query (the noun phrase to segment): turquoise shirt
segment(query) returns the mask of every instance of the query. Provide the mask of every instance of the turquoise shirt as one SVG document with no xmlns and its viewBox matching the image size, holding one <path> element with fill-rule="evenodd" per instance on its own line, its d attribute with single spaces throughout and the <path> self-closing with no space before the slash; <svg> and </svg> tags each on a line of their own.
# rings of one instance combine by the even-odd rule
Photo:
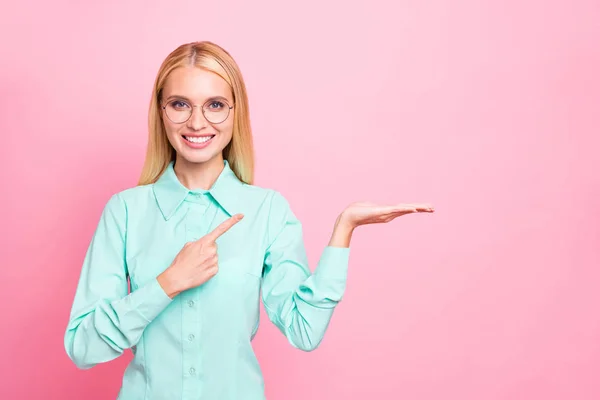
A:
<svg viewBox="0 0 600 400">
<path fill-rule="evenodd" d="M 210 190 L 189 190 L 179 182 L 171 163 L 156 183 L 132 188 L 114 194 L 106 204 L 84 259 L 64 340 L 66 352 L 78 368 L 86 369 L 119 357 L 128 348 L 135 354 L 125 371 L 118 399 L 129 400 L 175 399 L 244 400 L 264 399 L 264 380 L 251 344 L 259 324 L 259 307 L 261 297 L 267 315 L 294 347 L 306 351 L 315 350 L 322 340 L 335 308 L 345 292 L 349 248 L 325 246 L 313 274 L 308 267 L 301 224 L 292 211 L 287 200 L 277 191 L 243 183 L 239 180 L 225 160 L 223 170 Z M 197 240 L 235 213 L 243 213 L 245 217 L 217 240 L 219 272 L 204 284 L 181 293 L 173 299 L 169 298 L 158 283 L 156 277 L 168 267 L 187 241 Z"/>
</svg>

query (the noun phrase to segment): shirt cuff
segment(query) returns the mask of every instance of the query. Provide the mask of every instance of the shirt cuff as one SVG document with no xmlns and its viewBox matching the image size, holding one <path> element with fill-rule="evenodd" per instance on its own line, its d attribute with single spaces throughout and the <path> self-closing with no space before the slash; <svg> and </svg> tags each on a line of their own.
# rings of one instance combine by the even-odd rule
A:
<svg viewBox="0 0 600 400">
<path fill-rule="evenodd" d="M 129 295 L 130 303 L 130 309 L 136 311 L 149 322 L 155 319 L 173 300 L 168 296 L 155 278 L 144 286 L 139 288 Z"/>
<path fill-rule="evenodd" d="M 327 246 L 322 253 L 318 264 L 314 274 L 319 277 L 325 279 L 336 279 L 346 280 L 348 270 L 350 247 L 339 247 Z"/>
</svg>

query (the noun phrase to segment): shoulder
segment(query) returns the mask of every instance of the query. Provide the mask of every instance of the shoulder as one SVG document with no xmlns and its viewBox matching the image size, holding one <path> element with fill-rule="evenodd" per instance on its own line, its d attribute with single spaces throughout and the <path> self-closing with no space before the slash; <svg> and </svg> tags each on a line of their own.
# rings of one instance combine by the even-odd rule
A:
<svg viewBox="0 0 600 400">
<path fill-rule="evenodd" d="M 126 203 L 143 201 L 153 194 L 153 184 L 148 184 L 127 188 L 115 193 L 114 196 L 119 198 Z"/>
<path fill-rule="evenodd" d="M 270 247 L 276 238 L 286 229 L 293 229 L 289 232 L 301 232 L 302 225 L 300 221 L 293 212 L 291 207 L 290 202 L 282 192 L 273 188 L 267 188 L 248 185 L 246 187 L 247 192 L 262 198 L 258 212 L 258 218 L 264 222 L 266 231 L 266 240 Z"/>
<path fill-rule="evenodd" d="M 286 219 L 295 218 L 291 211 L 290 203 L 284 194 L 277 189 L 251 184 L 242 183 L 236 189 L 234 193 L 230 193 L 229 199 L 234 202 L 232 209 L 250 215 L 255 215 L 261 219 L 267 220 L 269 224 L 281 225 Z"/>
<path fill-rule="evenodd" d="M 268 208 L 269 214 L 274 213 L 284 212 L 290 208 L 290 204 L 287 198 L 278 190 L 261 186 L 247 184 L 243 183 L 240 188 L 241 192 L 240 200 L 252 204 L 261 208 Z"/>
<path fill-rule="evenodd" d="M 290 201 L 283 192 L 274 188 L 269 188 L 247 185 L 249 192 L 255 192 L 257 196 L 262 197 L 261 206 L 261 210 L 270 230 L 279 231 L 283 226 L 300 223 L 292 210 L 291 202 Z"/>
<path fill-rule="evenodd" d="M 144 203 L 151 201 L 152 197 L 153 197 L 152 184 L 144 185 L 127 188 L 112 193 L 109 197 L 105 205 L 105 211 L 108 211 L 112 213 L 118 213 L 127 212 L 128 209 L 132 207 L 139 207 Z"/>
</svg>

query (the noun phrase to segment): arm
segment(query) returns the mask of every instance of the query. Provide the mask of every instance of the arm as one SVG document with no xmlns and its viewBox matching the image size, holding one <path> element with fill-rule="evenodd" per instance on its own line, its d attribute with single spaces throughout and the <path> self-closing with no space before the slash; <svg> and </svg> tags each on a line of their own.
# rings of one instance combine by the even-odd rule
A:
<svg viewBox="0 0 600 400">
<path fill-rule="evenodd" d="M 308 267 L 301 224 L 292 212 L 288 203 L 279 193 L 275 192 L 272 200 L 268 231 L 269 245 L 265 254 L 262 293 L 263 302 L 269 319 L 275 324 L 293 346 L 305 351 L 315 350 L 322 340 L 331 319 L 334 309 L 341 300 L 345 290 L 349 255 L 349 245 L 352 229 L 338 218 L 331 240 L 322 253 L 313 275 Z"/>
<path fill-rule="evenodd" d="M 171 301 L 155 279 L 128 295 L 127 270 L 125 260 L 125 245 L 127 212 L 125 204 L 117 194 L 111 197 L 104 209 L 97 227 L 86 254 L 81 272 L 64 339 L 64 344 L 67 354 L 77 367 L 84 369 L 90 368 L 98 363 L 107 362 L 120 356 L 124 350 L 137 344 L 145 328 Z"/>
</svg>

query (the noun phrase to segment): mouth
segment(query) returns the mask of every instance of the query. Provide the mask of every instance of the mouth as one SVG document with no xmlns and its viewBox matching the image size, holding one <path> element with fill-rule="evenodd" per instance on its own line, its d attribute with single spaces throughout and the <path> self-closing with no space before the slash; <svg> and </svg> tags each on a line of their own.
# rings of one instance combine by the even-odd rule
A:
<svg viewBox="0 0 600 400">
<path fill-rule="evenodd" d="M 187 144 L 191 147 L 196 148 L 202 148 L 207 146 L 212 140 L 215 136 L 216 135 L 206 135 L 198 136 L 186 135 L 182 135 L 183 138 L 186 144 Z"/>
</svg>

